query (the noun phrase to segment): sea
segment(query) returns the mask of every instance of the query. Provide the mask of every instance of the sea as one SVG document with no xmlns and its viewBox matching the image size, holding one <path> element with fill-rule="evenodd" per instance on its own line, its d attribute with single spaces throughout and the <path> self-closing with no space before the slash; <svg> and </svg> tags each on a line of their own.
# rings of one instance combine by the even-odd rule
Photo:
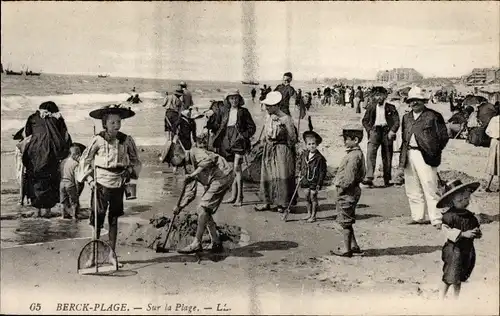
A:
<svg viewBox="0 0 500 316">
<path fill-rule="evenodd" d="M 97 131 L 101 130 L 101 122 L 88 117 L 90 111 L 104 105 L 120 103 L 129 106 L 136 112 L 136 116 L 123 122 L 121 131 L 132 135 L 139 146 L 158 145 L 164 144 L 164 113 L 163 102 L 166 92 L 172 93 L 177 88 L 180 80 L 113 77 L 99 78 L 98 76 L 80 75 L 43 74 L 39 77 L 31 76 L 16 76 L 1 74 L 1 150 L 3 158 L 14 153 L 16 141 L 12 140 L 12 135 L 25 125 L 27 117 L 36 111 L 41 103 L 51 100 L 57 104 L 74 141 L 87 144 L 94 131 L 94 125 Z M 256 102 L 252 103 L 250 92 L 253 86 L 259 91 L 259 86 L 244 85 L 238 82 L 204 81 L 187 81 L 188 89 L 192 92 L 195 106 L 199 112 L 209 108 L 211 100 L 222 100 L 227 92 L 233 89 L 238 89 L 245 99 L 247 107 L 259 116 L 261 112 L 257 94 Z M 13 179 L 14 175 L 12 166 L 5 166 L 2 162 L 2 182 Z M 131 104 L 126 102 L 134 87 L 143 102 L 138 104 Z M 198 131 L 201 132 L 205 123 L 204 120 L 197 120 Z M 265 83 L 275 87 L 280 81 L 269 81 Z M 305 87 L 307 83 L 299 83 L 299 87 Z"/>
</svg>

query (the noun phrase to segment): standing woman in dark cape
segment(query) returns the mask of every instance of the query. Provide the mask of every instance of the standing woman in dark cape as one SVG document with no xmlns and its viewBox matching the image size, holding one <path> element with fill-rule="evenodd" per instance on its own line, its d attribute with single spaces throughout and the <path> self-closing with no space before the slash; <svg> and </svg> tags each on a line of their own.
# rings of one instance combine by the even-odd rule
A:
<svg viewBox="0 0 500 316">
<path fill-rule="evenodd" d="M 25 133 L 28 138 L 31 134 L 31 139 L 26 148 L 23 154 L 23 163 L 26 169 L 28 196 L 31 200 L 31 205 L 39 210 L 36 215 L 41 216 L 43 208 L 47 216 L 51 208 L 55 206 L 59 201 L 59 162 L 68 155 L 69 148 L 72 142 L 64 120 L 59 112 L 57 105 L 52 100 L 41 104 L 38 111 L 28 117 L 25 127 Z"/>
</svg>

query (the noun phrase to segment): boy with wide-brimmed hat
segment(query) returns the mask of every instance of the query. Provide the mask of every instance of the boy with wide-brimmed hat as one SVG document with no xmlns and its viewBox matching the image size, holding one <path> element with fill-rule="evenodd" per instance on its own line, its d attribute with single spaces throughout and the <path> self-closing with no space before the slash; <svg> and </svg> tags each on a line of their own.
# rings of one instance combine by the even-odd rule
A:
<svg viewBox="0 0 500 316">
<path fill-rule="evenodd" d="M 97 237 L 100 238 L 100 232 L 103 226 L 106 214 L 108 211 L 109 235 L 110 245 L 115 251 L 118 226 L 118 218 L 124 214 L 124 208 L 123 201 L 126 183 L 133 179 L 137 179 L 141 168 L 137 147 L 133 138 L 119 131 L 121 127 L 121 120 L 133 117 L 135 114 L 130 108 L 126 108 L 119 105 L 110 105 L 90 112 L 90 117 L 101 120 L 103 130 L 93 137 L 81 157 L 77 174 L 77 181 L 81 183 L 90 177 L 89 183 L 93 189 L 93 194 L 97 195 L 97 206 L 91 205 L 97 208 L 97 219 L 98 227 L 94 227 L 97 231 Z M 90 225 L 94 226 L 94 214 L 92 211 L 90 219 Z M 92 174 L 94 165 L 96 173 Z M 89 260 L 88 264 L 92 264 L 93 260 Z"/>
<path fill-rule="evenodd" d="M 327 170 L 327 166 L 325 157 L 320 152 L 317 148 L 322 142 L 322 137 L 313 130 L 311 119 L 309 116 L 309 130 L 303 133 L 303 139 L 307 148 L 301 155 L 299 165 L 301 184 L 300 182 L 301 187 L 305 189 L 305 193 L 307 204 L 307 216 L 303 219 L 309 222 L 315 222 L 317 210 L 319 206 L 317 196 L 323 185 Z"/>
<path fill-rule="evenodd" d="M 342 160 L 338 168 L 334 181 L 337 192 L 337 199 L 336 204 L 338 213 L 336 220 L 343 230 L 345 252 L 331 251 L 331 254 L 343 257 L 352 257 L 353 254 L 362 252 L 356 240 L 353 227 L 356 218 L 355 211 L 356 207 L 361 195 L 361 191 L 360 184 L 365 176 L 366 170 L 364 156 L 359 146 L 363 136 L 363 127 L 360 125 L 350 125 L 343 128 L 343 137 L 347 153 Z"/>
<path fill-rule="evenodd" d="M 174 208 L 174 214 L 177 214 L 194 200 L 196 196 L 198 182 L 205 186 L 205 191 L 202 196 L 198 208 L 198 225 L 195 238 L 191 244 L 184 248 L 178 250 L 179 253 L 194 253 L 202 250 L 202 236 L 207 228 L 212 241 L 211 250 L 214 252 L 221 252 L 223 247 L 216 230 L 216 226 L 213 216 L 222 202 L 225 195 L 231 187 L 234 180 L 234 174 L 233 169 L 229 163 L 221 156 L 213 152 L 201 148 L 195 147 L 189 151 L 185 151 L 179 143 L 176 136 L 172 142 L 167 143 L 166 147 L 162 154 L 161 161 L 166 162 L 176 167 L 191 165 L 195 170 L 191 173 L 185 175 L 185 193 L 178 207 Z"/>
<path fill-rule="evenodd" d="M 442 228 L 446 236 L 446 242 L 442 249 L 442 259 L 444 263 L 441 292 L 442 299 L 445 297 L 450 285 L 453 285 L 454 293 L 455 297 L 458 297 L 461 289 L 461 283 L 466 281 L 471 274 L 475 265 L 476 258 L 473 240 L 482 237 L 479 221 L 474 214 L 466 208 L 469 206 L 471 194 L 479 188 L 480 182 L 464 183 L 457 179 L 446 184 L 444 193 L 437 202 L 436 207 L 447 209 L 444 213 L 442 219 Z"/>
</svg>

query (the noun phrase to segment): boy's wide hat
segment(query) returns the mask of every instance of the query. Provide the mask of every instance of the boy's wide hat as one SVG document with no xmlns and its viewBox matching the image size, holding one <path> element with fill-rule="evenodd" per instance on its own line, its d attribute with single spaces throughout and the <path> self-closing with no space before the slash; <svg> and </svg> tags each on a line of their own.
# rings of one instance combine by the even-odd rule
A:
<svg viewBox="0 0 500 316">
<path fill-rule="evenodd" d="M 461 192 L 466 191 L 470 191 L 471 193 L 475 191 L 479 188 L 480 184 L 479 182 L 475 182 L 467 183 L 463 184 L 460 179 L 457 179 L 446 183 L 445 188 L 446 192 L 442 195 L 440 199 L 435 206 L 438 208 L 443 208 L 448 206 L 450 202 L 454 195 Z"/>
<path fill-rule="evenodd" d="M 239 106 L 243 106 L 245 104 L 244 99 L 241 95 L 238 89 L 232 89 L 226 94 L 225 99 L 228 102 L 227 100 L 229 96 L 238 96 L 239 98 Z"/>
<path fill-rule="evenodd" d="M 164 148 L 161 153 L 159 159 L 161 163 L 170 162 L 172 158 L 174 155 L 174 153 L 176 146 L 181 147 L 181 146 L 178 142 L 178 137 L 179 136 L 175 135 L 172 141 L 167 141 Z"/>
<path fill-rule="evenodd" d="M 275 105 L 282 101 L 282 94 L 278 91 L 272 91 L 267 94 L 265 99 L 262 101 L 261 102 L 266 105 Z"/>
<path fill-rule="evenodd" d="M 125 108 L 119 104 L 114 104 L 112 105 L 108 105 L 103 107 L 96 110 L 91 111 L 89 114 L 92 118 L 98 119 L 102 119 L 105 115 L 114 114 L 115 114 L 119 115 L 122 119 L 126 119 L 134 116 L 135 114 L 136 113 L 129 108 Z"/>
<path fill-rule="evenodd" d="M 322 137 L 317 133 L 313 131 L 309 130 L 303 133 L 303 140 L 306 141 L 306 138 L 312 137 L 316 139 L 316 143 L 318 146 L 321 142 L 322 144 Z"/>
</svg>

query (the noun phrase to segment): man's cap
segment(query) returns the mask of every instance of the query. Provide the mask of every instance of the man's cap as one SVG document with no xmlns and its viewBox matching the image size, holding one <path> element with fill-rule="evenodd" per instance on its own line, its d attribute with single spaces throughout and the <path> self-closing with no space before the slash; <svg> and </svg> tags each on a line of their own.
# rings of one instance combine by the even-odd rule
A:
<svg viewBox="0 0 500 316">
<path fill-rule="evenodd" d="M 292 73 L 290 72 L 285 72 L 283 76 L 284 76 L 288 77 L 293 78 Z"/>
</svg>

